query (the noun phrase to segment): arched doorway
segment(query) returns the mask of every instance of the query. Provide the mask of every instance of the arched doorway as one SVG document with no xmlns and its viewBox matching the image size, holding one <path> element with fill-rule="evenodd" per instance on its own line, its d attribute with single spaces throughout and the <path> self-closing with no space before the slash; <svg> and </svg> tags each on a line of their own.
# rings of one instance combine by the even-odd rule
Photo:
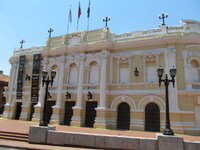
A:
<svg viewBox="0 0 200 150">
<path fill-rule="evenodd" d="M 146 105 L 145 110 L 145 131 L 161 132 L 160 131 L 160 109 L 158 105 L 154 103 L 150 103 Z"/>
<path fill-rule="evenodd" d="M 117 129 L 124 129 L 129 130 L 130 122 L 130 108 L 128 104 L 124 102 L 123 102 L 119 104 L 117 110 Z"/>
</svg>

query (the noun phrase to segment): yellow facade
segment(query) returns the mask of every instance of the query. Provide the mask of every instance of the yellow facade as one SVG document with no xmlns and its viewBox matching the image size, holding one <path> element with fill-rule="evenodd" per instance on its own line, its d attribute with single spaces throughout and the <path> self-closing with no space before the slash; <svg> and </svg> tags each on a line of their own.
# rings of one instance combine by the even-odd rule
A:
<svg viewBox="0 0 200 150">
<path fill-rule="evenodd" d="M 83 126 L 99 128 L 141 130 L 142 131 L 162 131 L 165 127 L 165 88 L 163 84 L 159 88 L 156 70 L 161 65 L 170 79 L 169 70 L 173 65 L 177 70 L 174 89 L 170 83 L 169 90 L 171 126 L 175 133 L 183 133 L 196 135 L 200 135 L 200 35 L 200 22 L 191 20 L 182 20 L 181 26 L 169 27 L 163 26 L 157 29 L 138 31 L 120 34 L 112 33 L 109 28 L 105 28 L 91 31 L 76 32 L 62 36 L 49 38 L 46 46 L 42 47 L 35 47 L 28 49 L 16 49 L 10 60 L 12 66 L 11 73 L 11 81 L 7 90 L 7 103 L 3 117 L 15 119 L 18 109 L 22 109 L 19 115 L 19 120 L 26 120 L 39 121 L 41 119 L 44 99 L 44 87 L 40 85 L 39 98 L 38 102 L 33 106 L 31 104 L 31 81 L 24 80 L 23 89 L 23 99 L 16 99 L 16 89 L 19 59 L 22 54 L 26 56 L 24 71 L 26 75 L 32 76 L 33 65 L 33 54 L 41 53 L 41 68 L 49 71 L 55 69 L 57 73 L 53 85 L 49 90 L 51 97 L 47 103 L 55 104 L 49 107 L 50 111 L 47 113 L 53 113 L 49 117 L 51 124 L 65 124 L 69 119 L 69 125 L 76 126 Z M 88 91 L 92 92 L 92 99 L 88 99 Z M 66 99 L 66 92 L 70 92 L 71 98 Z M 137 67 L 138 73 L 137 77 L 134 72 Z M 21 108 L 16 105 L 20 102 L 22 103 Z M 42 81 L 42 77 L 40 74 L 40 84 Z M 147 121 L 152 119 L 152 123 Z M 154 124 L 157 128 L 153 129 Z"/>
</svg>

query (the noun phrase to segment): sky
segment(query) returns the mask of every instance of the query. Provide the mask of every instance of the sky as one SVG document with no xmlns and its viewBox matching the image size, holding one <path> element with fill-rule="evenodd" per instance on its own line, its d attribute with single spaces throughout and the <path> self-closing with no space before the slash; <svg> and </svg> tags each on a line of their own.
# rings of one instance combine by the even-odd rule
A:
<svg viewBox="0 0 200 150">
<path fill-rule="evenodd" d="M 36 46 L 45 46 L 48 35 L 48 29 L 53 28 L 52 36 L 58 36 L 67 34 L 67 30 L 69 11 L 71 5 L 72 17 L 72 22 L 69 26 L 69 33 L 76 31 L 78 11 L 78 5 L 80 1 L 82 14 L 81 14 L 79 22 L 79 30 L 82 31 L 87 30 L 87 9 L 89 0 L 4 0 L 0 0 L 0 70 L 3 70 L 4 74 L 9 75 L 11 66 L 9 60 L 13 53 L 14 48 L 19 48 L 21 39 L 25 39 L 24 48 L 28 48 Z M 168 14 L 168 18 L 166 18 L 166 24 L 169 26 L 180 25 L 180 19 L 190 19 L 200 21 L 200 0 L 128 0 L 91 0 L 90 13 L 89 30 L 99 29 L 104 27 L 105 23 L 102 21 L 105 16 L 108 16 L 112 19 L 107 23 L 113 33 L 119 33 L 129 32 L 137 30 L 144 30 L 158 28 L 162 21 L 157 18 L 163 12 Z"/>
</svg>

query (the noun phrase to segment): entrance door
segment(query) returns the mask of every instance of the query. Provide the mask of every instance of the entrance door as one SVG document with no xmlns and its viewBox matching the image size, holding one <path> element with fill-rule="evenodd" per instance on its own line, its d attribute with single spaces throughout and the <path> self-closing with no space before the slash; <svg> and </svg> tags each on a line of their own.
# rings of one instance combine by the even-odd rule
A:
<svg viewBox="0 0 200 150">
<path fill-rule="evenodd" d="M 86 102 L 86 106 L 85 121 L 85 127 L 93 127 L 96 115 L 96 110 L 95 109 L 97 106 L 97 102 Z"/>
<path fill-rule="evenodd" d="M 76 106 L 75 105 L 75 101 L 66 101 L 65 106 L 65 111 L 64 124 L 66 125 L 70 125 L 71 119 L 73 115 L 73 111 L 72 107 Z"/>
<path fill-rule="evenodd" d="M 146 105 L 145 110 L 145 131 L 161 132 L 160 131 L 160 110 L 158 105 L 154 103 L 150 103 Z"/>
<path fill-rule="evenodd" d="M 130 108 L 128 104 L 124 102 L 123 102 L 119 104 L 117 111 L 117 129 L 122 129 L 129 130 L 130 122 Z"/>
<path fill-rule="evenodd" d="M 31 103 L 30 114 L 29 122 L 30 121 L 32 120 L 35 109 L 35 107 L 34 106 L 38 103 Z"/>
<path fill-rule="evenodd" d="M 55 104 L 55 101 L 47 101 L 46 106 L 45 114 L 44 117 L 45 121 L 47 121 L 49 123 L 51 119 L 51 116 L 53 112 L 53 110 L 52 106 L 56 105 Z"/>
<path fill-rule="evenodd" d="M 16 114 L 14 119 L 19 120 L 22 108 L 22 102 L 17 102 L 16 105 Z"/>
</svg>

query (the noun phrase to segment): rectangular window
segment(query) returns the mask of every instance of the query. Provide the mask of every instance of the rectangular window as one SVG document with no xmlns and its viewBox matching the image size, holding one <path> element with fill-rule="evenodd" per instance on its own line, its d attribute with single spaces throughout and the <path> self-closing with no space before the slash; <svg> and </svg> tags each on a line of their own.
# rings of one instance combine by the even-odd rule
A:
<svg viewBox="0 0 200 150">
<path fill-rule="evenodd" d="M 90 68 L 89 81 L 90 84 L 98 84 L 99 78 L 99 71 L 97 66 L 91 66 Z"/>
<path fill-rule="evenodd" d="M 198 82 L 199 80 L 199 73 L 198 68 L 191 68 L 191 74 L 192 82 Z"/>
<path fill-rule="evenodd" d="M 77 73 L 77 68 L 71 68 L 70 70 L 69 83 L 70 84 L 77 84 L 77 77 L 78 71 Z"/>
<path fill-rule="evenodd" d="M 128 79 L 129 71 L 127 67 L 120 67 L 120 83 L 127 83 L 130 81 L 128 80 L 129 78 Z"/>
<path fill-rule="evenodd" d="M 156 69 L 158 69 L 154 66 L 147 66 L 147 74 L 146 72 L 147 77 L 146 75 L 147 82 L 154 82 L 158 81 L 157 73 Z"/>
</svg>

